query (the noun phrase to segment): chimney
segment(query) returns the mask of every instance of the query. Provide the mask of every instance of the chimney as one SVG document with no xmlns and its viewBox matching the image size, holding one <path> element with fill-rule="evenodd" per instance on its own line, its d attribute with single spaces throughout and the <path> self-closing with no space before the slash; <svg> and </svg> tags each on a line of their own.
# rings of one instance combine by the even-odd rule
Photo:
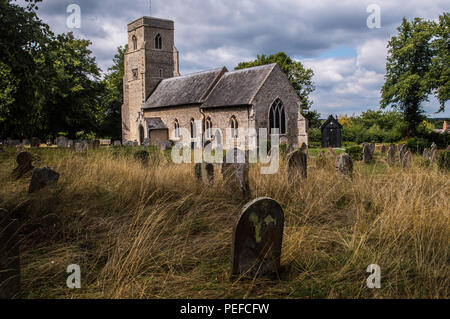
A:
<svg viewBox="0 0 450 319">
<path fill-rule="evenodd" d="M 443 127 L 443 131 L 446 132 L 447 132 L 449 128 L 448 125 L 447 121 L 444 121 Z"/>
</svg>

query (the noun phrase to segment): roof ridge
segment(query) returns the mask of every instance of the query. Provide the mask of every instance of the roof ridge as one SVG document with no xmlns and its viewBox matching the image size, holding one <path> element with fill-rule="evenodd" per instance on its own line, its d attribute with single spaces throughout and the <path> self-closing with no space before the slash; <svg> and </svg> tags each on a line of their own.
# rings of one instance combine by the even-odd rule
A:
<svg viewBox="0 0 450 319">
<path fill-rule="evenodd" d="M 242 69 L 235 70 L 227 72 L 229 74 L 242 72 L 250 70 L 260 69 L 267 68 L 272 68 L 278 63 L 270 63 L 272 64 L 267 64 L 255 66 Z"/>
<path fill-rule="evenodd" d="M 183 78 L 193 76 L 207 73 L 211 73 L 216 71 L 220 71 L 225 67 L 220 67 L 218 68 L 201 71 L 196 72 L 183 75 L 182 75 L 175 77 L 168 78 L 161 80 L 164 81 L 170 80 Z"/>
</svg>

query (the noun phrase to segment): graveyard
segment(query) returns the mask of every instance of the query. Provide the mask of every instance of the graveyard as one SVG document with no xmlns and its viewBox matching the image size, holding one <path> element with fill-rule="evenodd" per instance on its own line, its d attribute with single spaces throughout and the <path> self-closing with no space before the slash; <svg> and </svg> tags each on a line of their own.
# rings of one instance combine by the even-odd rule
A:
<svg viewBox="0 0 450 319">
<path fill-rule="evenodd" d="M 358 298 L 447 298 L 449 294 L 449 223 L 450 173 L 413 153 L 405 165 L 398 159 L 399 153 L 396 146 L 394 162 L 390 165 L 380 146 L 364 145 L 364 159 L 353 161 L 340 150 L 324 149 L 308 149 L 308 155 L 282 154 L 279 172 L 273 175 L 260 175 L 259 164 L 250 164 L 248 168 L 248 188 L 243 196 L 234 196 L 237 188 L 226 181 L 219 165 L 196 168 L 194 164 L 175 164 L 171 162 L 170 151 L 161 151 L 155 148 L 103 146 L 80 151 L 71 148 L 45 147 L 24 149 L 31 157 L 31 166 L 37 168 L 46 167 L 57 174 L 51 183 L 31 192 L 30 180 L 35 173 L 29 170 L 19 177 L 12 175 L 19 154 L 16 148 L 6 148 L 0 154 L 0 174 L 5 186 L 0 189 L 0 207 L 13 214 L 19 221 L 21 298 Z M 249 250 L 243 246 L 242 233 L 235 234 L 238 220 L 245 207 L 250 221 L 258 206 L 268 205 L 279 214 L 265 217 L 266 224 L 284 221 L 281 230 L 278 225 L 271 237 L 280 248 L 270 251 L 280 263 L 270 272 L 272 265 L 262 265 L 272 276 L 257 276 L 258 270 L 242 275 L 243 260 L 232 258 L 237 251 L 251 259 Z M 368 289 L 366 268 L 372 264 L 379 264 L 382 270 L 382 289 Z M 75 263 L 81 267 L 82 289 L 68 289 L 66 267 Z M 213 179 L 201 179 L 202 172 L 214 171 Z M 308 169 L 296 172 L 289 162 Z"/>
</svg>

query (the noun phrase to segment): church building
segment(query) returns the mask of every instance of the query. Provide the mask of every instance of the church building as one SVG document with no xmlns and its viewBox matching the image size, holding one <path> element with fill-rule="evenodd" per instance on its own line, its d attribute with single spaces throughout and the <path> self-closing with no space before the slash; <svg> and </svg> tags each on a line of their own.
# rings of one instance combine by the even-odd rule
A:
<svg viewBox="0 0 450 319">
<path fill-rule="evenodd" d="M 293 147 L 299 147 L 303 143 L 308 144 L 307 121 L 300 113 L 301 100 L 285 75 L 277 64 L 272 64 L 234 71 L 230 71 L 225 67 L 184 75 L 179 75 L 179 55 L 174 43 L 174 21 L 148 17 L 141 17 L 128 25 L 128 49 L 125 55 L 124 68 L 124 102 L 122 108 L 122 129 L 123 143 L 136 142 L 141 145 L 145 144 L 156 145 L 170 141 L 175 142 L 180 139 L 180 127 L 190 131 L 188 138 L 194 139 L 198 131 L 195 123 L 202 123 L 201 131 L 207 139 L 221 140 L 227 138 L 237 138 L 238 128 L 246 130 L 264 128 L 273 133 L 276 128 L 279 133 L 281 142 L 287 143 Z M 221 132 L 226 133 L 228 128 L 233 137 L 215 136 Z"/>
</svg>

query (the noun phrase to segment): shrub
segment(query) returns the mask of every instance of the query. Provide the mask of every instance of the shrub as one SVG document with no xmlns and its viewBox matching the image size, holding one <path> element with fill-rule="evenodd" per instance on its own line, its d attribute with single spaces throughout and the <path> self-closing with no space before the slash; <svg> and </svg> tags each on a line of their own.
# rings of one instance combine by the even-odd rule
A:
<svg viewBox="0 0 450 319">
<path fill-rule="evenodd" d="M 450 150 L 444 150 L 439 154 L 437 163 L 438 163 L 439 168 L 443 170 L 450 170 Z"/>
<path fill-rule="evenodd" d="M 346 149 L 346 152 L 349 154 L 353 161 L 355 161 L 362 160 L 363 156 L 363 148 L 359 146 L 351 146 Z"/>
<path fill-rule="evenodd" d="M 411 152 L 416 153 L 421 153 L 425 150 L 424 149 L 428 147 L 429 143 L 429 141 L 423 138 L 422 138 L 415 137 L 410 139 L 407 142 L 407 147 Z"/>
<path fill-rule="evenodd" d="M 289 152 L 290 151 L 289 146 L 287 143 L 280 143 L 279 149 L 281 156 L 285 157 Z"/>
<path fill-rule="evenodd" d="M 310 128 L 308 132 L 309 143 L 321 143 L 322 139 L 321 132 L 321 130 L 317 128 Z"/>
</svg>

